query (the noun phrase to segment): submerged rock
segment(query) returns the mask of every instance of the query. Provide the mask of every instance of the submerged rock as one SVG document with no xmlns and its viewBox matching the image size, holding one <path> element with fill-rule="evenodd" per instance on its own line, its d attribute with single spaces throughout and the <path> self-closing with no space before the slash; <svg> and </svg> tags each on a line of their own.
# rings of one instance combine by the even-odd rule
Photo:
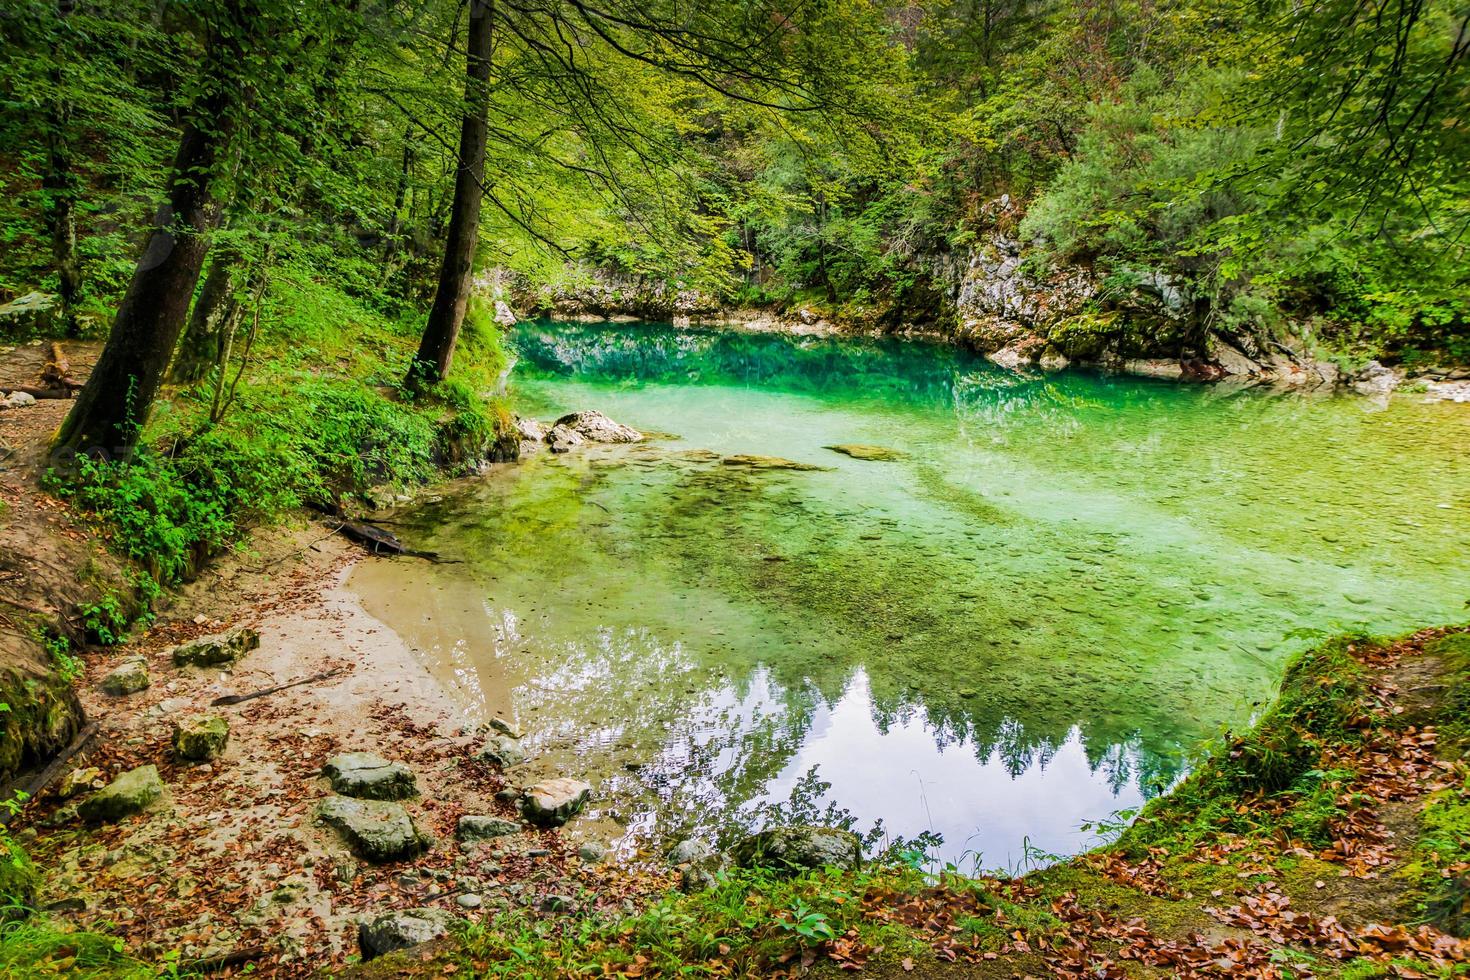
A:
<svg viewBox="0 0 1470 980">
<path fill-rule="evenodd" d="M 336 829 L 356 854 L 365 860 L 378 863 L 415 857 L 428 849 L 430 842 L 418 829 L 405 809 L 399 804 L 385 801 L 356 799 L 339 796 L 322 801 L 316 814 L 326 824 Z"/>
<path fill-rule="evenodd" d="M 412 770 L 403 764 L 389 761 L 369 752 L 351 752 L 332 757 L 323 767 L 323 774 L 329 778 L 334 791 L 345 796 L 374 800 L 401 800 L 417 795 L 416 777 Z"/>
<path fill-rule="evenodd" d="M 760 867 L 791 873 L 831 866 L 847 870 L 855 870 L 862 864 L 861 841 L 855 833 L 828 827 L 791 827 L 766 830 L 743 839 L 732 850 L 732 857 L 738 865 L 749 868 Z"/>
<path fill-rule="evenodd" d="M 547 780 L 537 784 L 528 790 L 522 804 L 523 813 L 530 822 L 542 827 L 555 827 L 564 824 L 581 811 L 590 796 L 591 786 L 584 782 L 564 777 Z"/>
<path fill-rule="evenodd" d="M 456 830 L 456 837 L 463 842 L 476 842 L 519 833 L 526 829 L 523 825 L 515 821 L 492 816 L 474 815 L 464 815 L 459 818 Z"/>
<path fill-rule="evenodd" d="M 173 648 L 172 658 L 175 665 L 181 667 L 191 666 L 200 667 L 229 666 L 245 653 L 259 647 L 259 635 L 256 630 L 243 626 L 237 626 L 222 633 L 200 638 Z"/>
<path fill-rule="evenodd" d="M 862 461 L 898 461 L 908 458 L 908 454 L 900 451 L 885 447 L 862 444 L 839 444 L 826 446 L 824 448 Z"/>
<path fill-rule="evenodd" d="M 145 765 L 124 773 L 80 804 L 77 809 L 78 815 L 89 823 L 113 822 L 141 812 L 163 796 L 164 786 L 156 766 Z"/>
<path fill-rule="evenodd" d="M 434 908 L 415 908 L 383 914 L 359 926 L 359 943 L 364 960 L 370 960 L 390 952 L 415 946 L 447 935 L 456 921 L 456 917 L 447 911 Z"/>
<path fill-rule="evenodd" d="M 724 457 L 720 461 L 727 466 L 763 470 L 820 471 L 828 468 L 821 466 L 799 462 L 779 457 L 749 454 L 738 454 Z"/>
<path fill-rule="evenodd" d="M 142 657 L 135 657 L 124 661 L 102 678 L 98 686 L 104 693 L 114 696 L 123 696 L 141 691 L 151 686 L 151 680 L 146 659 Z"/>
<path fill-rule="evenodd" d="M 609 443 L 629 443 L 641 441 L 644 437 L 642 433 L 626 425 L 619 423 L 596 411 L 581 411 L 564 416 L 556 421 L 554 427 L 565 427 L 575 432 L 583 438 L 594 442 Z"/>
<path fill-rule="evenodd" d="M 173 731 L 173 746 L 175 754 L 181 759 L 189 761 L 208 761 L 218 758 L 223 752 L 228 741 L 229 727 L 225 718 L 217 715 L 195 715 L 175 723 Z"/>
</svg>

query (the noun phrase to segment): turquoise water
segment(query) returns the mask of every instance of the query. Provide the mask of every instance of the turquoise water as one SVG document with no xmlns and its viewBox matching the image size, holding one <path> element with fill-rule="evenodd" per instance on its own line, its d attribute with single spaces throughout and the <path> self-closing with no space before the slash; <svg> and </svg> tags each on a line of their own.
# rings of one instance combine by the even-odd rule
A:
<svg viewBox="0 0 1470 980">
<path fill-rule="evenodd" d="M 514 714 L 538 756 L 525 775 L 582 774 L 600 785 L 597 832 L 624 835 L 628 846 L 698 832 L 719 836 L 778 820 L 844 820 L 900 838 L 941 835 L 938 857 L 993 867 L 1018 867 L 1028 852 L 1072 853 L 1092 841 L 1081 825 L 1133 807 L 1177 778 L 1188 751 L 1226 726 L 1245 724 L 1273 691 L 1284 658 L 1317 638 L 1353 627 L 1384 633 L 1462 617 L 1470 589 L 1470 413 L 1465 406 L 1177 384 L 1079 373 L 1020 376 L 954 350 L 924 345 L 623 325 L 527 324 L 517 329 L 513 391 L 523 415 L 592 407 L 656 436 L 645 444 L 533 456 L 410 516 L 401 534 L 467 564 L 417 567 L 412 577 L 357 573 L 369 609 L 395 627 L 462 697 L 467 715 Z M 878 445 L 902 454 L 893 461 L 861 461 L 823 447 L 838 444 Z M 780 457 L 809 469 L 728 466 L 734 454 Z"/>
</svg>

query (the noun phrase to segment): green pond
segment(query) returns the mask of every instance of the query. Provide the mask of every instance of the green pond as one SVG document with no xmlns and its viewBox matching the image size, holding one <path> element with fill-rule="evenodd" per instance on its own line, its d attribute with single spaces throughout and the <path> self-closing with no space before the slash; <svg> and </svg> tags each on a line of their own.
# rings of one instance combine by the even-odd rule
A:
<svg viewBox="0 0 1470 980">
<path fill-rule="evenodd" d="M 638 325 L 534 323 L 517 327 L 511 390 L 523 416 L 593 408 L 654 435 L 638 446 L 586 446 L 559 457 L 542 451 L 401 518 L 400 535 L 464 564 L 366 563 L 351 579 L 367 609 L 397 631 L 461 701 L 467 724 L 499 713 L 524 727 L 534 757 L 515 779 L 577 775 L 598 785 L 597 805 L 579 832 L 622 841 L 627 851 L 695 834 L 725 840 L 745 827 L 818 820 L 881 829 L 887 840 L 925 838 L 936 859 L 1014 869 L 1042 854 L 1072 854 L 1095 840 L 1083 825 L 1134 808 L 1178 779 L 1192 751 L 1226 727 L 1244 725 L 1273 693 L 1286 657 L 1321 637 L 1347 629 L 1393 632 L 1463 617 L 1470 582 L 1470 408 L 1402 394 L 1388 399 L 1171 383 L 1077 372 L 1017 374 L 945 346 Z M 860 460 L 825 447 L 852 444 L 894 449 L 894 458 Z M 810 469 L 730 465 L 739 453 L 784 458 Z"/>
</svg>

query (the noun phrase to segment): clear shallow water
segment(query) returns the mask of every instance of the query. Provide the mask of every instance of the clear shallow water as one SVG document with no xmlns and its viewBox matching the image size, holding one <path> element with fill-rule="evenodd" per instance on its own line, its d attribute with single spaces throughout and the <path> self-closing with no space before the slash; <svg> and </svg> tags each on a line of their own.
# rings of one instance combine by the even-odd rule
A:
<svg viewBox="0 0 1470 980">
<path fill-rule="evenodd" d="M 661 437 L 647 444 L 532 457 L 410 517 L 399 533 L 466 565 L 364 564 L 352 579 L 369 609 L 403 635 L 462 697 L 467 716 L 514 715 L 538 756 L 524 775 L 581 774 L 600 784 L 600 831 L 626 826 L 631 841 L 843 816 L 906 838 L 937 832 L 942 858 L 1014 867 L 1028 848 L 1067 854 L 1090 842 L 1081 824 L 1136 805 L 1178 776 L 1184 753 L 1270 698 L 1284 657 L 1322 635 L 1358 627 L 1385 632 L 1461 617 L 1470 586 L 1470 413 L 1462 406 L 1214 388 L 1072 373 L 1024 378 L 944 347 L 622 325 L 534 324 L 519 327 L 514 387 L 523 415 L 592 407 Z M 823 448 L 844 442 L 883 445 L 907 454 L 897 462 L 858 461 Z M 722 455 L 781 456 L 822 470 L 766 470 L 724 465 Z"/>
</svg>

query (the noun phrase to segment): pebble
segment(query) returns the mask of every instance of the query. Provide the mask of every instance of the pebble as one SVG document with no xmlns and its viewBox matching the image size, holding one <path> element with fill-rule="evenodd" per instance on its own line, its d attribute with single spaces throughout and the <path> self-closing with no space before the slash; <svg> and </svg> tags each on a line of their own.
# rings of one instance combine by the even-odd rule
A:
<svg viewBox="0 0 1470 980">
<path fill-rule="evenodd" d="M 480 907 L 482 903 L 480 896 L 473 894 L 462 894 L 456 898 L 456 904 L 463 908 L 472 909 Z"/>
</svg>

